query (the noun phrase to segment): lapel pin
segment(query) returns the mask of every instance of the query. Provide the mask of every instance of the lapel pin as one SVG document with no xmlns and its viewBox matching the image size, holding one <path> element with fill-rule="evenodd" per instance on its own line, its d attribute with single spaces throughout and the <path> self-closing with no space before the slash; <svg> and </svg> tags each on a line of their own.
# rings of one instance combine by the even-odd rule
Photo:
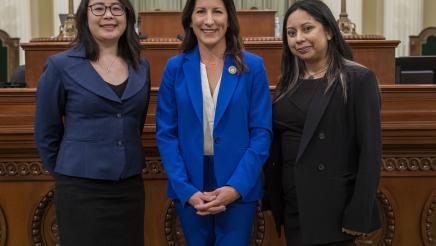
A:
<svg viewBox="0 0 436 246">
<path fill-rule="evenodd" d="M 228 72 L 231 74 L 235 74 L 237 72 L 237 68 L 236 67 L 232 65 L 232 67 L 231 65 L 228 69 Z"/>
</svg>

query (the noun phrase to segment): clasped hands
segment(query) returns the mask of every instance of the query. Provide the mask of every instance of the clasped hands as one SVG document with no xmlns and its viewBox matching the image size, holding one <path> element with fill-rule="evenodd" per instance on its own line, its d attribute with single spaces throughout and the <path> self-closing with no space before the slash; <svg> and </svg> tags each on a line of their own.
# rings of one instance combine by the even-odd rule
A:
<svg viewBox="0 0 436 246">
<path fill-rule="evenodd" d="M 197 214 L 202 216 L 209 215 L 217 214 L 225 211 L 227 205 L 237 200 L 240 196 L 239 192 L 231 186 L 225 186 L 218 188 L 213 191 L 209 192 L 202 192 L 198 191 L 191 196 L 188 202 L 191 205 L 197 210 Z"/>
</svg>

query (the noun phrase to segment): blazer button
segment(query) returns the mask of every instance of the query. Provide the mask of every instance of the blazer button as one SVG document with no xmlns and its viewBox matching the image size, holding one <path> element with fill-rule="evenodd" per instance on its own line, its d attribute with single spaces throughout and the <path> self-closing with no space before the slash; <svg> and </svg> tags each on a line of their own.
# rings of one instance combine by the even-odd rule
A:
<svg viewBox="0 0 436 246">
<path fill-rule="evenodd" d="M 214 144 L 219 144 L 220 142 L 220 141 L 219 137 L 215 137 L 214 140 Z"/>
<path fill-rule="evenodd" d="M 325 139 L 326 137 L 325 133 L 322 132 L 318 134 L 318 138 L 321 140 Z"/>
<path fill-rule="evenodd" d="M 122 116 L 122 114 L 121 113 L 117 113 L 116 116 L 116 118 L 121 118 Z"/>
<path fill-rule="evenodd" d="M 117 140 L 117 145 L 118 147 L 122 147 L 123 145 L 123 143 L 120 139 L 118 142 Z"/>
<path fill-rule="evenodd" d="M 325 166 L 323 164 L 319 164 L 317 168 L 319 172 L 320 171 L 324 171 L 325 170 Z"/>
</svg>

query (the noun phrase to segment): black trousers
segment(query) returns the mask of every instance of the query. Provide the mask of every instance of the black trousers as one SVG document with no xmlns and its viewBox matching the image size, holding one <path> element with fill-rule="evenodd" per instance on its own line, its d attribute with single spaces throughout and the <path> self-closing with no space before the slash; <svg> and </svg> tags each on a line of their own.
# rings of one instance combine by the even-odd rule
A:
<svg viewBox="0 0 436 246">
<path fill-rule="evenodd" d="M 98 180 L 72 177 L 57 174 L 55 177 L 55 194 L 54 201 L 56 208 L 56 218 L 58 226 L 61 246 L 144 246 L 144 183 L 141 175 L 134 176 L 123 180 L 117 181 Z"/>
<path fill-rule="evenodd" d="M 354 246 L 355 244 L 355 240 L 348 240 L 344 241 L 334 242 L 323 244 L 307 244 L 303 243 L 301 231 L 298 220 L 299 220 L 298 216 L 298 212 L 295 212 L 291 207 L 292 211 L 286 211 L 286 207 L 285 209 L 285 213 L 284 226 L 285 235 L 287 246 Z"/>
</svg>

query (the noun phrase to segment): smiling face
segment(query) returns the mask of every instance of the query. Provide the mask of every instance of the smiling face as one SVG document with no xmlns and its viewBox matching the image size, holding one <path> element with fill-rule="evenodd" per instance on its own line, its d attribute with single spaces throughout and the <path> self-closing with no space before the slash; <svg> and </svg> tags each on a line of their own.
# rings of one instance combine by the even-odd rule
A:
<svg viewBox="0 0 436 246">
<path fill-rule="evenodd" d="M 191 17 L 191 26 L 195 35 L 197 38 L 199 45 L 202 45 L 211 48 L 218 46 L 226 45 L 225 37 L 228 26 L 228 16 L 227 11 L 224 4 L 222 0 L 197 0 L 195 4 L 194 10 Z"/>
<path fill-rule="evenodd" d="M 309 14 L 306 11 L 298 9 L 288 16 L 286 25 L 287 29 L 287 40 L 290 51 L 306 63 L 320 63 L 327 64 L 327 56 L 328 42 L 331 38 L 329 32 L 325 30 L 322 24 L 316 20 Z"/>
<path fill-rule="evenodd" d="M 120 7 L 123 13 L 124 7 L 118 0 L 90 0 L 88 6 L 93 6 L 94 14 L 91 10 L 91 7 L 88 7 L 88 11 L 87 15 L 88 21 L 88 26 L 91 33 L 99 45 L 100 44 L 117 42 L 122 35 L 126 29 L 126 15 L 124 12 L 122 15 L 116 16 L 112 13 L 119 14 Z M 101 16 L 96 16 L 95 13 L 101 12 L 104 7 L 109 7 L 113 8 L 111 12 L 110 8 L 106 8 L 105 13 Z"/>
</svg>

